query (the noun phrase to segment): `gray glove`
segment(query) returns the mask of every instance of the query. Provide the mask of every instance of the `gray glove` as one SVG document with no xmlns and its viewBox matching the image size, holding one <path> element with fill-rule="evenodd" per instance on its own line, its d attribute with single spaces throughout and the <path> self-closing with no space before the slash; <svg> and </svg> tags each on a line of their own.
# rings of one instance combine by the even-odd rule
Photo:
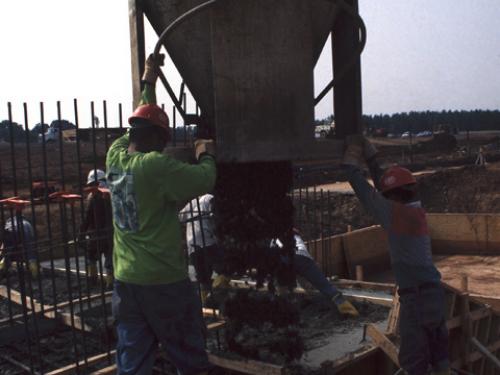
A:
<svg viewBox="0 0 500 375">
<path fill-rule="evenodd" d="M 210 139 L 199 139 L 194 142 L 194 144 L 196 160 L 200 160 L 199 159 L 202 154 L 208 154 L 214 157 L 215 157 L 215 148 L 214 141 Z"/>
<path fill-rule="evenodd" d="M 144 73 L 142 77 L 142 81 L 149 83 L 153 85 L 155 84 L 159 74 L 160 66 L 164 66 L 164 62 L 165 54 L 159 54 L 156 59 L 153 54 L 150 54 L 146 60 Z"/>
<path fill-rule="evenodd" d="M 344 155 L 342 162 L 343 165 L 349 165 L 357 167 L 361 167 L 364 162 L 364 137 L 360 135 L 351 135 L 346 137 L 345 142 L 346 149 Z"/>
</svg>

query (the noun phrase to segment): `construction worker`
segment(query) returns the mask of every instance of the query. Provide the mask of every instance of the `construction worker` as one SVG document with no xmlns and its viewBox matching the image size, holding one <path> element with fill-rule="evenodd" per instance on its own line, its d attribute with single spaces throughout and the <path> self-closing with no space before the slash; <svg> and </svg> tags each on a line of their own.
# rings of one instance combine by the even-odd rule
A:
<svg viewBox="0 0 500 375">
<path fill-rule="evenodd" d="M 34 231 L 30 222 L 23 216 L 11 218 L 6 220 L 4 227 L 2 240 L 0 242 L 0 276 L 6 275 L 12 261 L 23 262 L 21 261 L 26 261 L 32 277 L 37 278 L 39 274 L 39 268 L 35 253 L 33 249 L 34 235 Z M 23 232 L 18 231 L 18 223 L 21 223 L 23 228 Z"/>
<path fill-rule="evenodd" d="M 440 282 L 441 275 L 432 262 L 431 245 L 425 212 L 419 199 L 416 180 L 410 171 L 397 165 L 382 171 L 376 160 L 376 150 L 367 140 L 360 136 L 352 136 L 347 139 L 347 147 L 343 161 L 351 186 L 364 207 L 388 233 L 390 256 L 400 298 L 400 328 L 401 344 L 399 354 L 400 366 L 410 375 L 426 375 L 431 367 L 433 374 L 450 374 L 450 368 L 448 348 L 448 332 L 446 327 L 444 290 Z M 363 176 L 361 168 L 365 160 L 368 164 L 376 189 L 369 184 Z"/>
<path fill-rule="evenodd" d="M 89 172 L 86 187 L 96 187 L 89 194 L 87 198 L 87 207 L 85 216 L 80 228 L 80 238 L 84 241 L 88 241 L 87 252 L 88 256 L 87 263 L 87 274 L 92 282 L 96 282 L 98 276 L 97 267 L 100 256 L 104 253 L 104 267 L 106 272 L 104 279 L 107 288 L 112 287 L 113 281 L 113 267 L 112 260 L 113 238 L 113 228 L 111 202 L 109 192 L 107 192 L 107 185 L 105 172 L 99 169 L 93 169 Z"/>
<path fill-rule="evenodd" d="M 343 297 L 342 293 L 333 286 L 324 275 L 315 262 L 308 250 L 303 240 L 296 230 L 294 235 L 295 243 L 295 252 L 293 260 L 293 267 L 297 275 L 301 276 L 333 303 L 341 314 L 346 316 L 357 317 L 359 314 L 355 307 L 347 300 Z M 275 239 L 271 241 L 271 248 L 282 248 L 283 244 L 280 239 Z"/>
<path fill-rule="evenodd" d="M 225 275 L 223 260 L 224 255 L 222 250 L 217 244 L 217 240 L 215 234 L 212 203 L 214 198 L 212 194 L 205 194 L 189 202 L 179 213 L 179 220 L 186 225 L 186 239 L 189 259 L 195 270 L 197 280 L 200 284 L 200 288 L 202 303 L 206 302 L 207 297 L 213 288 L 229 288 L 230 278 Z M 212 277 L 213 272 L 218 273 L 212 283 Z"/>
<path fill-rule="evenodd" d="M 182 221 L 186 222 L 186 237 L 188 248 L 201 288 L 202 302 L 212 288 L 229 288 L 230 278 L 226 276 L 223 263 L 224 252 L 217 244 L 217 240 L 215 236 L 213 205 L 213 197 L 210 193 L 194 199 L 183 208 L 179 215 Z M 359 314 L 353 305 L 343 297 L 341 293 L 328 281 L 314 261 L 300 235 L 296 230 L 293 236 L 295 241 L 295 252 L 293 263 L 295 273 L 304 278 L 326 297 L 333 302 L 341 314 L 355 317 Z M 271 249 L 280 249 L 284 246 L 280 239 L 273 239 L 270 245 Z M 218 274 L 211 285 L 211 277 L 213 271 Z M 293 203 L 289 199 L 290 211 L 293 214 Z"/>
<path fill-rule="evenodd" d="M 115 277 L 112 307 L 117 329 L 117 364 L 118 374 L 151 374 L 159 342 L 174 366 L 184 375 L 205 374 L 211 369 L 205 349 L 204 329 L 199 298 L 188 277 L 186 260 L 181 248 L 181 227 L 177 216 L 179 204 L 211 190 L 215 184 L 216 172 L 212 142 L 207 140 L 195 141 L 195 153 L 198 163 L 193 165 L 178 161 L 162 153 L 170 137 L 169 121 L 165 112 L 155 104 L 155 84 L 162 61 L 151 56 L 147 60 L 143 81 L 145 86 L 140 104 L 129 119 L 130 131 L 114 142 L 107 153 L 107 180 L 111 194 L 114 226 L 114 238 L 113 259 Z"/>
</svg>

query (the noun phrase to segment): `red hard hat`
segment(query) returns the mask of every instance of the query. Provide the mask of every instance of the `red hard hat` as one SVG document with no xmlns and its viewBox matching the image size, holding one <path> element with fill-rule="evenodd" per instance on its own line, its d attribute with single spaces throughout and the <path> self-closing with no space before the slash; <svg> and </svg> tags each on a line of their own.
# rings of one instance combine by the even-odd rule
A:
<svg viewBox="0 0 500 375">
<path fill-rule="evenodd" d="M 155 104 L 145 104 L 137 107 L 133 114 L 129 117 L 128 121 L 131 126 L 133 121 L 137 119 L 147 120 L 152 124 L 158 126 L 168 129 L 169 127 L 169 119 L 166 113 L 160 107 Z"/>
<path fill-rule="evenodd" d="M 384 173 L 381 178 L 380 184 L 382 192 L 384 193 L 393 189 L 407 185 L 415 184 L 416 180 L 413 175 L 408 169 L 397 166 L 394 166 L 387 169 Z"/>
</svg>

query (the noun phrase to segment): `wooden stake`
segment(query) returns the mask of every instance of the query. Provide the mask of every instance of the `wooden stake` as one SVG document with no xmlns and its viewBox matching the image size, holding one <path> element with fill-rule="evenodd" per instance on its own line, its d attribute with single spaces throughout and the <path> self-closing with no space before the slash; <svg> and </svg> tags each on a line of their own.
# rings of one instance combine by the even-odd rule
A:
<svg viewBox="0 0 500 375">
<path fill-rule="evenodd" d="M 376 345 L 380 347 L 389 358 L 398 366 L 399 366 L 398 354 L 398 350 L 392 341 L 390 341 L 388 337 L 378 330 L 378 328 L 372 324 L 368 324 L 366 331 L 367 335 L 373 340 Z"/>
<path fill-rule="evenodd" d="M 461 290 L 465 293 L 467 293 L 469 289 L 468 284 L 468 277 L 465 273 L 461 278 Z"/>
</svg>

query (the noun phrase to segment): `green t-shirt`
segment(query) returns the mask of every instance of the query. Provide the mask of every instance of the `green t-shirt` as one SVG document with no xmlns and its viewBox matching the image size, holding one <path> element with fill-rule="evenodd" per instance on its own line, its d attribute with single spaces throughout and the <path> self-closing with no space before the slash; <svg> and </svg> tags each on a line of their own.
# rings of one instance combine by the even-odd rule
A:
<svg viewBox="0 0 500 375">
<path fill-rule="evenodd" d="M 215 161 L 210 155 L 203 156 L 198 164 L 194 165 L 181 162 L 158 152 L 143 153 L 137 152 L 128 154 L 129 140 L 127 134 L 114 142 L 108 151 L 106 164 L 113 209 L 114 229 L 114 247 L 113 251 L 114 273 L 116 279 L 125 282 L 144 285 L 172 283 L 187 278 L 187 269 L 185 257 L 181 247 L 181 230 L 178 218 L 178 204 L 210 191 L 214 186 L 216 175 Z"/>
</svg>

